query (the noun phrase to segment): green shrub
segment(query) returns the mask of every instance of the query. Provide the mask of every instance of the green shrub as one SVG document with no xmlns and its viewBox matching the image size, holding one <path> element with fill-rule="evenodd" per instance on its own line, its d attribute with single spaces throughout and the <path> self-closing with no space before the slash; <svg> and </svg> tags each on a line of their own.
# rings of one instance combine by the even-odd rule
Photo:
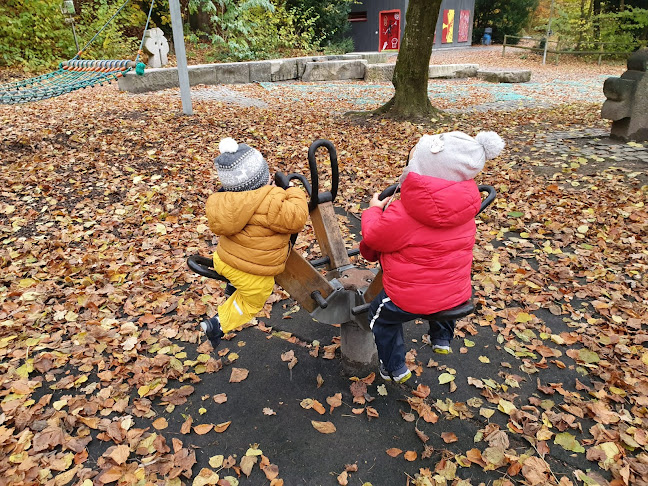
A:
<svg viewBox="0 0 648 486">
<path fill-rule="evenodd" d="M 12 67 L 21 66 L 28 70 L 38 70 L 56 66 L 61 60 L 68 59 L 74 56 L 76 50 L 71 29 L 64 21 L 64 15 L 59 11 L 60 0 L 6 0 L 0 3 L 0 66 L 8 66 Z"/>
</svg>

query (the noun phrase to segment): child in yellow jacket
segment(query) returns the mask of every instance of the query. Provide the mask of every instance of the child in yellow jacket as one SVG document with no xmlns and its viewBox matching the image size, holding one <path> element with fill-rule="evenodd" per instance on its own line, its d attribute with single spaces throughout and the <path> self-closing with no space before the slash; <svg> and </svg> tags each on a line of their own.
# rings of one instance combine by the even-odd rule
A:
<svg viewBox="0 0 648 486">
<path fill-rule="evenodd" d="M 259 151 L 245 144 L 239 144 L 231 138 L 224 138 L 219 145 L 220 154 L 215 160 L 215 166 L 223 189 L 207 198 L 206 212 L 210 229 L 220 237 L 213 259 L 215 270 L 229 280 L 236 290 L 218 309 L 218 314 L 203 321 L 200 326 L 216 349 L 224 334 L 248 322 L 263 308 L 274 287 L 274 276 L 283 272 L 290 249 L 290 235 L 302 229 L 308 216 L 308 206 L 305 193 L 295 186 L 284 189 L 272 185 L 267 162 Z"/>
</svg>

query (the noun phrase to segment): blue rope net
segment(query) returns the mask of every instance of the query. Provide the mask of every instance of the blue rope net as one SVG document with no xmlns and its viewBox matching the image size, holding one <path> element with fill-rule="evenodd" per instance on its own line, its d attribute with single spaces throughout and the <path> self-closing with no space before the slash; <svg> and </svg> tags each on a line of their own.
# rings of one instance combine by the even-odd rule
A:
<svg viewBox="0 0 648 486">
<path fill-rule="evenodd" d="M 0 103 L 7 104 L 24 103 L 46 99 L 62 95 L 73 91 L 114 81 L 135 67 L 135 62 L 128 60 L 72 60 L 61 64 L 58 70 L 32 78 L 0 85 Z"/>
</svg>

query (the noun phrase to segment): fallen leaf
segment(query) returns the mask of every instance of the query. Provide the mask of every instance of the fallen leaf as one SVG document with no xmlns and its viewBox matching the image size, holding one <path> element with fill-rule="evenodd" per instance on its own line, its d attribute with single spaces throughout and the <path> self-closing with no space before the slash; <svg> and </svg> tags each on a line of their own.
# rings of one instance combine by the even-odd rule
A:
<svg viewBox="0 0 648 486">
<path fill-rule="evenodd" d="M 311 423 L 315 429 L 321 433 L 326 434 L 328 434 L 336 432 L 336 428 L 334 424 L 330 422 L 326 422 L 314 421 L 312 419 Z"/>
</svg>

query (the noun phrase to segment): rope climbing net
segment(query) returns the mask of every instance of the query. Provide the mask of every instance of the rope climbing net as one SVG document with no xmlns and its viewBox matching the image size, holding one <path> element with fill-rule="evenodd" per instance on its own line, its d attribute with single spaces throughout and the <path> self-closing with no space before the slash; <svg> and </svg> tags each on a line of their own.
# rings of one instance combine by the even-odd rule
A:
<svg viewBox="0 0 648 486">
<path fill-rule="evenodd" d="M 13 104 L 37 101 L 62 95 L 80 89 L 100 85 L 114 81 L 135 67 L 136 63 L 129 60 L 72 60 L 60 64 L 59 70 L 36 77 L 6 84 L 0 86 L 0 102 L 7 104 Z"/>
<path fill-rule="evenodd" d="M 143 35 L 135 61 L 127 60 L 86 60 L 78 59 L 86 49 L 131 0 L 127 0 L 73 59 L 61 63 L 56 71 L 31 78 L 0 85 L 0 103 L 7 104 L 13 104 L 31 102 L 56 97 L 77 90 L 113 82 L 134 68 L 139 75 L 144 73 L 144 64 L 138 61 L 141 54 L 145 36 L 151 16 L 154 0 L 151 0 L 149 11 Z"/>
</svg>

